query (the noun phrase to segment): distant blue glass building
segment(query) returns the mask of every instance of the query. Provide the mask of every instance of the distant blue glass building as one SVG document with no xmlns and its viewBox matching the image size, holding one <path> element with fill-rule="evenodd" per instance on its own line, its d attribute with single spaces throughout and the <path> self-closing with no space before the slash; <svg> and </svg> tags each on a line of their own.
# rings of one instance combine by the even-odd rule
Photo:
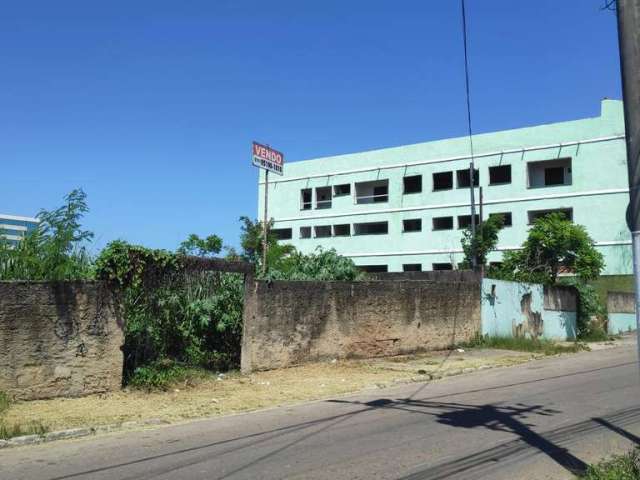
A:
<svg viewBox="0 0 640 480">
<path fill-rule="evenodd" d="M 7 240 L 12 244 L 16 244 L 31 231 L 35 229 L 39 222 L 37 218 L 0 214 L 0 237 Z"/>
</svg>

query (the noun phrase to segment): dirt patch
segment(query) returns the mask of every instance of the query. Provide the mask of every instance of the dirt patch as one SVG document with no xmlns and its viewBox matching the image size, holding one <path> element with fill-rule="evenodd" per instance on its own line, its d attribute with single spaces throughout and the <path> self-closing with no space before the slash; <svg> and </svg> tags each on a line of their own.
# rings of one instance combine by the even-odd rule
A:
<svg viewBox="0 0 640 480">
<path fill-rule="evenodd" d="M 4 416 L 8 423 L 40 422 L 51 431 L 78 427 L 107 425 L 132 421 L 144 421 L 152 418 L 165 422 L 171 422 L 233 413 L 302 402 L 355 392 L 368 388 L 383 387 L 406 382 L 429 380 L 485 368 L 514 365 L 534 359 L 536 355 L 520 352 L 508 352 L 497 350 L 475 350 L 463 352 L 452 351 L 365 361 L 335 361 L 243 375 L 235 373 L 218 377 L 212 376 L 193 386 L 177 385 L 170 391 L 148 393 L 132 390 L 86 397 L 30 401 L 13 403 Z"/>
</svg>

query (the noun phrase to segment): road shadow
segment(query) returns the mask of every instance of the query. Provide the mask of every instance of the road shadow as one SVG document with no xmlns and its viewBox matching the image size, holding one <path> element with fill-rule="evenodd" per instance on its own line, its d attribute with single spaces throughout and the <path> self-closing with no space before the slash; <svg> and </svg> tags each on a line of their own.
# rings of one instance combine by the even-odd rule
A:
<svg viewBox="0 0 640 480">
<path fill-rule="evenodd" d="M 468 429 L 485 428 L 490 430 L 507 432 L 517 435 L 522 442 L 545 454 L 565 469 L 574 475 L 583 475 L 587 469 L 587 464 L 572 454 L 566 449 L 554 443 L 532 429 L 533 424 L 526 422 L 530 416 L 551 416 L 562 412 L 539 405 L 525 405 L 519 403 L 513 406 L 488 404 L 484 405 L 473 405 L 451 402 L 439 402 L 419 400 L 408 398 L 394 400 L 381 398 L 361 404 L 368 407 L 400 410 L 413 413 L 419 413 L 434 416 L 437 422 L 455 428 L 464 428 Z M 418 478 L 433 478 L 431 477 L 414 477 Z M 337 400 L 339 404 L 345 401 Z M 478 465 L 469 465 L 470 468 Z M 492 460 L 498 461 L 499 457 Z"/>
</svg>

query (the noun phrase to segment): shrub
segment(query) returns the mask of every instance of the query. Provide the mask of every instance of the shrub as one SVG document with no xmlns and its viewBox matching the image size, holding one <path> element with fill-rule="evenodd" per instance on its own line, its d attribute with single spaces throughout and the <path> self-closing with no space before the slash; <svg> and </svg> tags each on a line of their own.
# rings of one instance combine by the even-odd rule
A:
<svg viewBox="0 0 640 480">
<path fill-rule="evenodd" d="M 179 383 L 190 384 L 206 377 L 208 373 L 202 369 L 197 368 L 165 359 L 160 361 L 153 362 L 145 366 L 136 368 L 130 378 L 128 384 L 132 387 L 149 391 L 156 390 L 167 390 Z"/>
<path fill-rule="evenodd" d="M 636 480 L 640 479 L 640 450 L 637 448 L 624 455 L 615 456 L 611 459 L 589 467 L 586 473 L 582 478 L 589 480 Z"/>
</svg>

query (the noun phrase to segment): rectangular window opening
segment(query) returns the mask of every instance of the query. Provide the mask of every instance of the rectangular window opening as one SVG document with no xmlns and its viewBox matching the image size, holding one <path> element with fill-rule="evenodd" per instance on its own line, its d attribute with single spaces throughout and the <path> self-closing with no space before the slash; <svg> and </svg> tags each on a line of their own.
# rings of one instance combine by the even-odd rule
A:
<svg viewBox="0 0 640 480">
<path fill-rule="evenodd" d="M 572 167 L 571 169 L 572 158 L 564 158 L 551 160 L 532 162 L 528 163 L 527 167 L 528 179 L 528 184 L 529 188 L 534 188 L 560 186 L 572 184 Z"/>
<path fill-rule="evenodd" d="M 331 208 L 332 202 L 331 187 L 316 187 L 316 209 L 324 209 Z"/>
<path fill-rule="evenodd" d="M 431 268 L 435 271 L 452 270 L 453 270 L 453 265 L 450 263 L 433 263 Z"/>
<path fill-rule="evenodd" d="M 312 190 L 311 188 L 301 189 L 301 209 L 304 210 L 310 210 L 312 207 Z"/>
<path fill-rule="evenodd" d="M 458 221 L 458 229 L 463 229 L 472 227 L 471 226 L 471 215 L 462 215 L 457 217 Z M 479 223 L 479 215 L 477 214 L 473 217 L 475 217 L 475 225 L 477 226 Z"/>
<path fill-rule="evenodd" d="M 271 233 L 275 236 L 277 240 L 288 240 L 292 238 L 292 228 L 283 228 L 279 229 L 271 229 Z"/>
<path fill-rule="evenodd" d="M 386 265 L 360 265 L 356 267 L 358 268 L 362 271 L 368 273 L 384 273 L 388 272 L 388 266 Z"/>
<path fill-rule="evenodd" d="M 512 182 L 511 175 L 511 165 L 503 165 L 499 166 L 489 167 L 489 185 L 493 185 L 508 184 Z"/>
<path fill-rule="evenodd" d="M 419 263 L 415 264 L 403 264 L 403 272 L 418 272 L 422 271 L 422 265 Z"/>
<path fill-rule="evenodd" d="M 404 220 L 403 221 L 403 232 L 420 232 L 422 229 L 422 220 L 420 219 L 406 219 Z"/>
<path fill-rule="evenodd" d="M 307 227 L 300 227 L 300 238 L 302 239 L 306 239 L 311 238 L 311 227 L 309 226 L 305 226 Z"/>
<path fill-rule="evenodd" d="M 351 191 L 351 185 L 349 184 L 339 184 L 341 185 L 336 185 L 332 188 L 334 188 L 334 197 L 336 197 L 350 195 Z"/>
<path fill-rule="evenodd" d="M 448 172 L 433 173 L 433 191 L 448 190 L 453 188 L 453 172 L 450 171 Z"/>
<path fill-rule="evenodd" d="M 350 236 L 351 232 L 350 231 L 350 224 L 339 224 L 333 226 L 334 236 Z"/>
<path fill-rule="evenodd" d="M 463 169 L 461 170 L 457 170 L 456 174 L 457 180 L 457 188 L 470 188 L 470 169 Z M 475 169 L 474 172 L 474 186 L 479 186 L 479 170 Z"/>
<path fill-rule="evenodd" d="M 388 202 L 388 179 L 373 181 L 355 183 L 356 203 L 359 204 L 382 203 Z"/>
<path fill-rule="evenodd" d="M 354 235 L 371 235 L 388 234 L 388 222 L 384 221 L 385 222 L 376 222 L 360 223 L 354 224 Z"/>
<path fill-rule="evenodd" d="M 325 225 L 327 226 L 315 226 L 314 228 L 315 238 L 324 238 L 331 237 L 332 233 L 332 230 L 330 225 Z"/>
<path fill-rule="evenodd" d="M 503 212 L 499 213 L 490 213 L 489 216 L 490 218 L 496 216 L 502 216 L 503 220 L 503 227 L 511 227 L 512 225 L 512 213 L 510 212 Z"/>
<path fill-rule="evenodd" d="M 448 217 L 439 217 L 433 218 L 433 230 L 453 230 L 453 216 Z"/>
<path fill-rule="evenodd" d="M 537 219 L 544 217 L 552 213 L 559 213 L 563 215 L 566 220 L 573 221 L 573 208 L 563 208 L 559 209 L 552 209 L 546 210 L 528 211 L 528 224 L 534 224 Z"/>
<path fill-rule="evenodd" d="M 422 192 L 422 175 L 416 175 L 414 176 L 408 176 L 403 178 L 404 190 L 404 194 L 411 194 L 418 193 Z"/>
</svg>

